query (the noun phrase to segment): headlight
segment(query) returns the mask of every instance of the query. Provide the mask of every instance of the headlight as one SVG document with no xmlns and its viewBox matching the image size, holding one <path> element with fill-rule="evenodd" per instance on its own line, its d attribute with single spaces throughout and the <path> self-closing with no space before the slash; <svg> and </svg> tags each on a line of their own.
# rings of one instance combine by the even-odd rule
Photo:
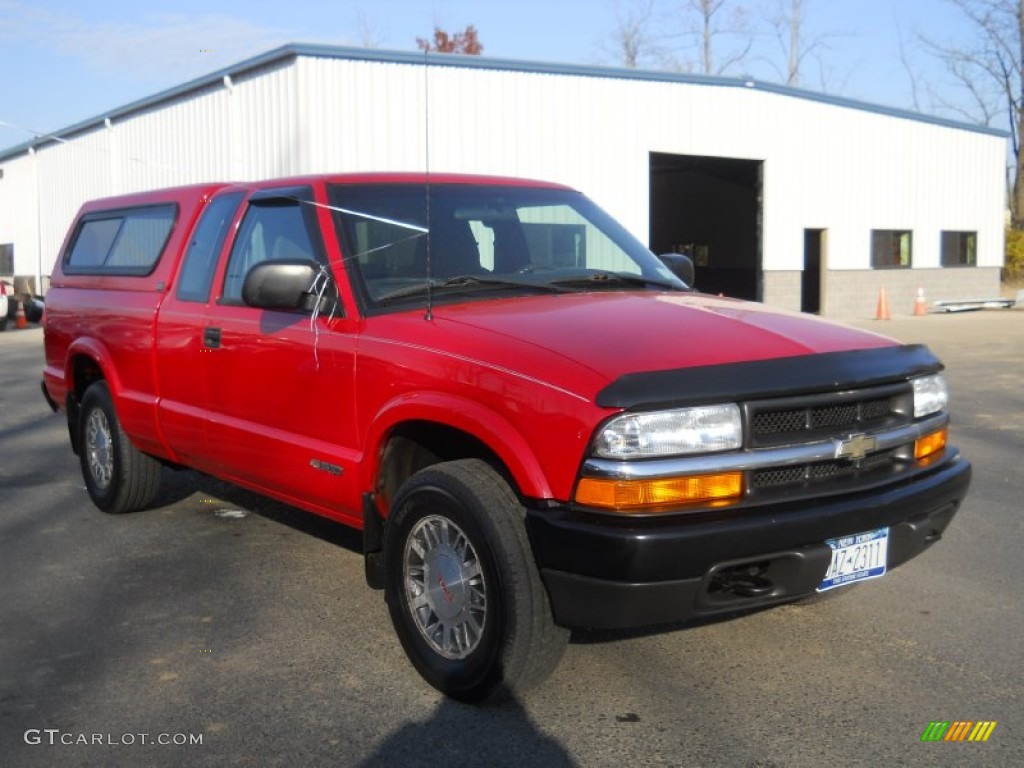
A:
<svg viewBox="0 0 1024 768">
<path fill-rule="evenodd" d="M 912 380 L 914 396 L 914 418 L 918 418 L 942 411 L 948 406 L 948 393 L 945 378 L 940 373 Z"/>
<path fill-rule="evenodd" d="M 739 407 L 735 404 L 715 405 L 648 412 L 623 414 L 609 421 L 598 434 L 594 452 L 596 456 L 614 459 L 636 459 L 721 451 L 736 449 L 742 446 L 742 421 Z"/>
</svg>

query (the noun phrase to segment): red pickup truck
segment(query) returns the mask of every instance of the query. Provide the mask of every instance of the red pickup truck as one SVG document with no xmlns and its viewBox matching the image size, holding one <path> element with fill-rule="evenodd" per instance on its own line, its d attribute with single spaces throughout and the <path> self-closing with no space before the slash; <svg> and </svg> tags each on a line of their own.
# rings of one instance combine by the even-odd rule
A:
<svg viewBox="0 0 1024 768">
<path fill-rule="evenodd" d="M 378 174 L 319 176 L 241 184 L 212 183 L 93 201 L 82 207 L 61 249 L 46 299 L 44 395 L 63 414 L 93 503 L 113 514 L 145 508 L 156 496 L 163 466 L 194 468 L 362 530 L 368 583 L 384 591 L 394 627 L 410 659 L 427 681 L 453 697 L 475 700 L 501 687 L 515 691 L 539 682 L 556 667 L 572 627 L 636 627 L 767 606 L 883 575 L 938 540 L 967 493 L 971 466 L 948 441 L 947 394 L 940 363 L 927 349 L 768 307 L 693 292 L 693 264 L 683 257 L 656 257 L 582 194 L 562 186 L 502 178 Z"/>
</svg>

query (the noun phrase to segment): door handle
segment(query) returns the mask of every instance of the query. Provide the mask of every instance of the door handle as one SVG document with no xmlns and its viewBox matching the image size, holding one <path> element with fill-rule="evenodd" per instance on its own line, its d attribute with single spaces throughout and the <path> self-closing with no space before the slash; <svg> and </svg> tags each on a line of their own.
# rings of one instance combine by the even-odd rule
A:
<svg viewBox="0 0 1024 768">
<path fill-rule="evenodd" d="M 219 348 L 221 343 L 221 329 L 213 327 L 205 327 L 203 333 L 203 346 L 207 348 Z"/>
</svg>

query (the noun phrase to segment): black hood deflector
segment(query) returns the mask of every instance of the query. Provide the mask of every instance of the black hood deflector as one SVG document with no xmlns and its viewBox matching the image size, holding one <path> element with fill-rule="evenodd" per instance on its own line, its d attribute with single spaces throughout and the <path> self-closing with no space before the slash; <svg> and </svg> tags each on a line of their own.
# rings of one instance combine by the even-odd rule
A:
<svg viewBox="0 0 1024 768">
<path fill-rule="evenodd" d="M 724 402 L 839 391 L 903 381 L 942 370 L 942 363 L 924 345 L 907 345 L 862 350 L 822 353 L 681 369 L 626 374 L 602 389 L 597 395 L 596 404 L 601 407 L 645 410 Z"/>
</svg>

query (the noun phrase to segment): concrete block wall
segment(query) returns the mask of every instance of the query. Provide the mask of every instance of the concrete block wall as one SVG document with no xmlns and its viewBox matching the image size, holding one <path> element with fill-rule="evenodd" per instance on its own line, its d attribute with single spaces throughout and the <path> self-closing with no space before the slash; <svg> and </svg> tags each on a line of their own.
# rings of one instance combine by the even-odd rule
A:
<svg viewBox="0 0 1024 768">
<path fill-rule="evenodd" d="M 926 301 L 930 309 L 933 301 L 999 298 L 1000 294 L 1000 268 L 987 268 L 901 269 L 829 271 L 825 277 L 825 292 L 821 315 L 829 317 L 872 318 L 876 313 L 880 288 L 885 288 L 891 315 L 912 315 L 918 288 L 924 288 Z M 763 301 L 771 306 L 797 311 L 801 308 L 801 271 L 764 271 L 763 276 Z"/>
<path fill-rule="evenodd" d="M 826 278 L 826 305 L 824 315 L 836 317 L 875 317 L 880 289 L 885 288 L 890 311 L 893 316 L 913 314 L 918 288 L 923 288 L 929 309 L 934 301 L 998 298 L 1000 294 L 1000 269 L 996 267 L 983 268 L 903 269 L 840 271 L 829 272 Z"/>
<path fill-rule="evenodd" d="M 802 271 L 764 271 L 762 277 L 762 296 L 765 303 L 774 307 L 796 311 L 801 311 L 801 289 Z"/>
</svg>

